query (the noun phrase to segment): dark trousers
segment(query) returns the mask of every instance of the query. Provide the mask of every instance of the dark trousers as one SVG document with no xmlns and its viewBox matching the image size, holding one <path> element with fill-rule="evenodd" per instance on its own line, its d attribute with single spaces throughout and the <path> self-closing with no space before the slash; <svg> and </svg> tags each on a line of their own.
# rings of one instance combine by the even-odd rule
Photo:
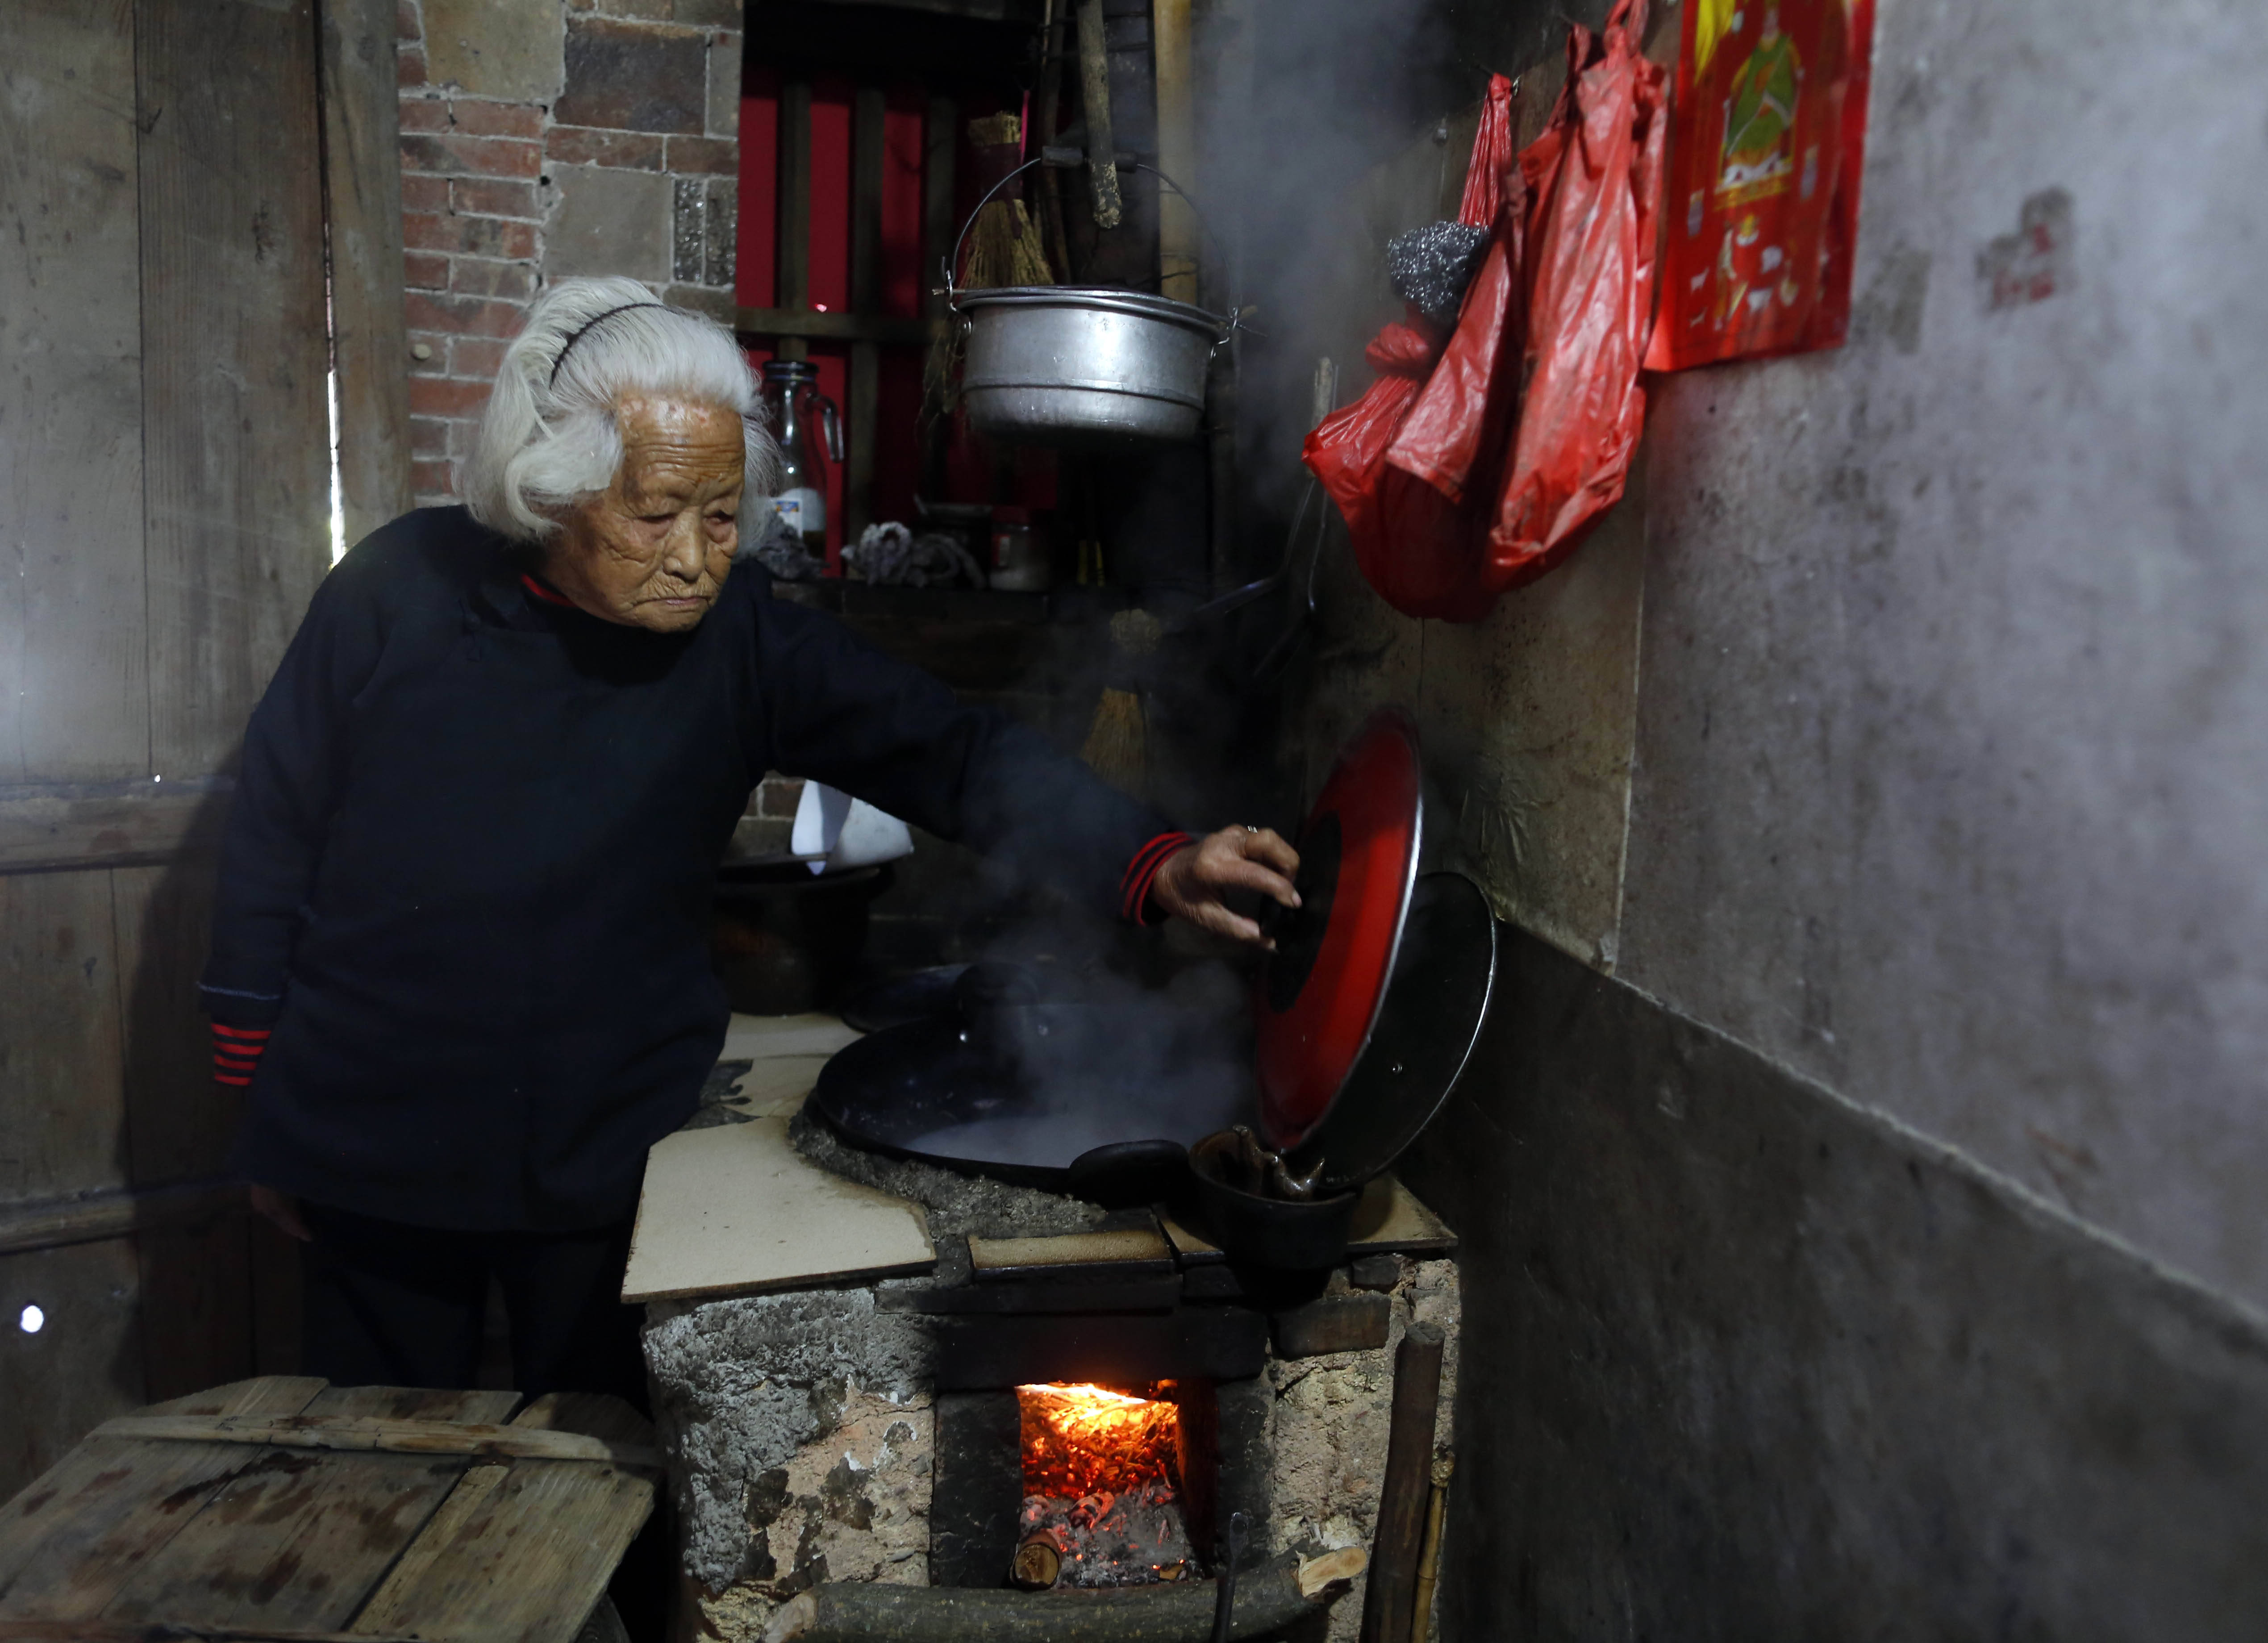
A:
<svg viewBox="0 0 2268 1643">
<path fill-rule="evenodd" d="M 301 1210 L 315 1241 L 306 1247 L 302 1373 L 341 1384 L 469 1389 L 477 1373 L 491 1278 L 502 1291 L 509 1324 L 514 1388 L 532 1398 L 554 1391 L 608 1392 L 650 1414 L 637 1330 L 642 1309 L 619 1301 L 630 1234 L 630 1223 L 575 1233 L 466 1233 L 418 1227 L 304 1203 Z M 666 1632 L 670 1584 L 668 1504 L 665 1498 L 617 1569 L 609 1591 L 633 1640 L 659 1639 Z"/>
<path fill-rule="evenodd" d="M 640 1310 L 619 1301 L 630 1231 L 629 1224 L 569 1233 L 469 1233 L 418 1227 L 308 1204 L 302 1208 L 315 1241 L 306 1247 L 302 1372 L 342 1385 L 470 1388 L 477 1374 L 490 1280 L 500 1288 L 509 1322 L 514 1388 L 532 1398 L 555 1390 L 611 1393 L 649 1412 L 637 1332 Z"/>
</svg>

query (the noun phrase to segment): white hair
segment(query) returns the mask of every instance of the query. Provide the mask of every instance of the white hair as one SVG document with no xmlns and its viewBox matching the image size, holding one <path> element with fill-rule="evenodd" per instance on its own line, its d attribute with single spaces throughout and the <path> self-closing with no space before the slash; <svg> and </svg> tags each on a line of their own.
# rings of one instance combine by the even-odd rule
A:
<svg viewBox="0 0 2268 1643">
<path fill-rule="evenodd" d="M 731 331 L 703 315 L 664 305 L 634 279 L 571 278 L 551 284 L 534 301 L 521 332 L 507 349 L 462 477 L 467 503 L 474 518 L 516 542 L 541 542 L 559 528 L 556 513 L 611 486 L 624 456 L 615 408 L 628 396 L 652 394 L 731 410 L 742 419 L 745 453 L 744 500 L 768 497 L 777 482 L 779 453 L 770 434 L 755 373 Z"/>
</svg>

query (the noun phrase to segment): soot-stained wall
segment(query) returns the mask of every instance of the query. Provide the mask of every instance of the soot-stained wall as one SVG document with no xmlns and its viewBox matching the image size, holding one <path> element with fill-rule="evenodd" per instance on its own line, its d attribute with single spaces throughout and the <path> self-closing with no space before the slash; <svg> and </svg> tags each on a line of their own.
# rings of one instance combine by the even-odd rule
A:
<svg viewBox="0 0 2268 1643">
<path fill-rule="evenodd" d="M 2257 639 L 2268 617 L 2268 290 L 2257 268 L 2268 219 L 2268 11 L 2234 0 L 2157 6 L 1893 3 L 1880 16 L 1853 341 L 1837 353 L 1674 378 L 1654 406 L 1636 771 L 1623 932 L 1624 974 L 1646 991 L 1953 1145 L 2173 1266 L 2268 1308 L 2268 1112 L 2260 1102 L 2268 1044 L 2268 673 Z M 2030 300 L 1995 303 L 1993 274 L 2019 237 L 2045 273 Z"/>
<path fill-rule="evenodd" d="M 2021 1195 L 1954 1150 L 1852 1103 L 1524 934 L 1513 934 L 1482 1062 L 1422 1146 L 1410 1176 L 1462 1232 L 1467 1323 L 1445 1635 L 1463 1639 L 1641 1638 L 1753 1643 L 1820 1639 L 2253 1639 L 2268 1614 L 2268 1356 L 2254 1318 Z"/>
<path fill-rule="evenodd" d="M 2268 1625 L 2268 1224 L 2257 1211 L 2268 1164 L 2268 675 L 2253 639 L 2267 614 L 2268 289 L 2256 276 L 2268 219 L 2268 11 L 2238 0 L 2134 8 L 2101 0 L 1880 0 L 1853 332 L 1844 349 L 1658 380 L 1631 494 L 1572 563 L 1469 629 L 1402 619 L 1368 593 L 1334 538 L 1319 578 L 1323 617 L 1298 681 L 1307 733 L 1286 763 L 1312 792 L 1336 740 L 1376 702 L 1411 706 L 1425 731 L 1443 854 L 1476 874 L 1514 928 L 1491 1035 L 1411 1174 L 1462 1227 L 1471 1308 L 1447 1610 L 1456 1637 L 2250 1637 Z M 1268 335 L 1246 346 L 1251 518 L 1280 517 L 1314 358 L 1342 362 L 1342 404 L 1368 384 L 1359 347 L 1395 310 L 1378 252 L 1388 233 L 1451 210 L 1484 70 L 1520 73 L 1530 129 L 1557 86 L 1557 7 L 1440 3 L 1378 26 L 1371 9 L 1254 7 L 1255 122 L 1273 122 L 1273 185 L 1314 155 L 1302 214 L 1250 253 Z M 2020 302 L 1992 277 L 2014 247 L 2041 266 Z M 1652 55 L 1675 55 L 1674 10 L 1648 31 Z"/>
</svg>

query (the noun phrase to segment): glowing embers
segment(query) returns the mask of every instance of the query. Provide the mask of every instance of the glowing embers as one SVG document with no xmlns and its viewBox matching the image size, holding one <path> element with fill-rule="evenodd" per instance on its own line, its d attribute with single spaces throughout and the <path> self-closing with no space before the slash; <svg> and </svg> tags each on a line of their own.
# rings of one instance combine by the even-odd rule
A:
<svg viewBox="0 0 2268 1643">
<path fill-rule="evenodd" d="M 1182 1478 L 1186 1454 L 1180 1405 L 1167 1398 L 1147 1398 L 1088 1384 L 1032 1384 L 1018 1387 L 1025 1501 L 1020 1523 L 1024 1541 L 1044 1540 L 1060 1555 L 1058 1585 L 1074 1587 L 1120 1586 L 1183 1578 L 1193 1572 Z M 1043 1573 L 1049 1559 L 1020 1558 L 1019 1572 Z"/>
<path fill-rule="evenodd" d="M 1116 1492 L 1152 1484 L 1174 1485 L 1180 1422 L 1179 1405 L 1170 1401 L 1144 1398 L 1089 1384 L 1049 1383 L 1019 1387 L 1025 1481 L 1027 1492 L 1077 1498 L 1099 1492 Z"/>
</svg>

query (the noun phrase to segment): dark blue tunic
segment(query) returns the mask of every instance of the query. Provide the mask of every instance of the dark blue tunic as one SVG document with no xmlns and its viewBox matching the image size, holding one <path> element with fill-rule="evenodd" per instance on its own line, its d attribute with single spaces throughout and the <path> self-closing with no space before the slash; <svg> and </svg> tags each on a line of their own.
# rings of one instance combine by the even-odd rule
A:
<svg viewBox="0 0 2268 1643">
<path fill-rule="evenodd" d="M 274 1029 L 254 1078 L 236 1163 L 249 1179 L 350 1211 L 436 1227 L 558 1229 L 619 1219 L 634 1205 L 646 1148 L 688 1117 L 723 1039 L 728 1006 L 707 961 L 712 876 L 754 785 L 769 769 L 824 781 L 946 839 L 967 842 L 1100 908 L 1116 908 L 1129 862 L 1168 824 L 1003 715 L 965 706 L 927 674 L 878 652 L 828 615 L 768 597 L 765 578 L 743 566 L 696 630 L 667 637 L 609 623 L 530 598 L 498 537 L 451 507 L 407 514 L 359 544 L 327 578 L 250 724 L 225 840 L 204 999 L 217 1021 Z"/>
</svg>

